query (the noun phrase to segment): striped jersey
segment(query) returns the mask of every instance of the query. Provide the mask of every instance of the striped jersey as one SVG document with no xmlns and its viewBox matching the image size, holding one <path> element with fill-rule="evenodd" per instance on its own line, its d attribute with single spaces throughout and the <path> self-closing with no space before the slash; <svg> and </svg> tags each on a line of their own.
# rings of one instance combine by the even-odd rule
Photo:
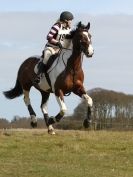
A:
<svg viewBox="0 0 133 177">
<path fill-rule="evenodd" d="M 60 42 L 63 41 L 63 40 L 65 36 L 65 35 L 70 33 L 70 28 L 69 27 L 65 28 L 63 26 L 61 23 L 58 22 L 54 24 L 51 28 L 47 36 L 48 44 L 52 44 L 53 46 L 52 39 L 54 39 Z"/>
</svg>

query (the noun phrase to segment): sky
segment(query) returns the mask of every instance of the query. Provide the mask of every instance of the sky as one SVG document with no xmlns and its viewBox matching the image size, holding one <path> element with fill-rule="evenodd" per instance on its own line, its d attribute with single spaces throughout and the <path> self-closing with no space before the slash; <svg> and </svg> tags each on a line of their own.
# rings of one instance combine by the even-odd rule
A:
<svg viewBox="0 0 133 177">
<path fill-rule="evenodd" d="M 132 0 L 108 0 L 110 1 L 102 0 L 78 0 L 54 0 L 45 1 L 43 0 L 19 0 L 0 0 L 0 10 L 1 12 L 18 11 L 18 12 L 21 11 L 35 12 L 36 11 L 40 12 L 45 12 L 54 11 L 59 12 L 66 9 L 71 11 L 79 13 L 80 12 L 85 13 L 83 12 L 88 12 L 92 14 L 106 14 L 110 13 L 112 14 L 117 13 L 121 13 L 132 14 L 133 3 Z"/>
<path fill-rule="evenodd" d="M 73 28 L 79 20 L 86 24 L 89 20 L 91 24 L 90 31 L 92 35 L 92 39 L 94 50 L 94 55 L 90 60 L 84 57 L 83 64 L 83 68 L 85 76 L 85 80 L 84 84 L 87 91 L 96 87 L 100 87 L 105 89 L 112 90 L 129 94 L 133 94 L 133 84 L 132 80 L 133 76 L 133 54 L 132 50 L 133 42 L 133 0 L 113 0 L 109 1 L 103 0 L 63 0 L 51 0 L 47 1 L 41 0 L 35 1 L 37 0 L 0 0 L 0 55 L 1 53 L 0 62 L 1 60 L 0 69 L 0 117 L 12 120 L 14 116 L 27 117 L 29 116 L 26 106 L 24 104 L 22 96 L 13 100 L 8 100 L 3 96 L 2 92 L 14 87 L 18 69 L 23 61 L 30 56 L 35 55 L 40 55 L 46 42 L 46 36 L 50 28 L 57 19 L 62 11 L 67 10 L 71 11 L 74 15 Z M 33 88 L 31 90 L 31 102 L 38 117 L 42 117 L 40 106 L 41 98 L 39 92 Z M 67 114 L 71 114 L 76 106 L 80 103 L 81 99 L 72 94 L 68 97 L 65 97 L 65 101 L 68 108 Z M 55 99 L 54 95 L 51 95 L 49 102 L 49 114 L 54 115 L 58 113 L 59 107 Z"/>
</svg>

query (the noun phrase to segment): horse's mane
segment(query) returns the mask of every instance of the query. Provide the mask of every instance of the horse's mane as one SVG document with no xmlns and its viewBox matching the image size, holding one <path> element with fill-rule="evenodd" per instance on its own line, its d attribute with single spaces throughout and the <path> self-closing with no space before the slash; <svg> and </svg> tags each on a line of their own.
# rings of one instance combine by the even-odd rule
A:
<svg viewBox="0 0 133 177">
<path fill-rule="evenodd" d="M 71 31 L 70 34 L 71 38 L 73 38 L 73 37 L 77 31 L 88 31 L 90 27 L 90 23 L 89 21 L 87 25 L 82 24 L 81 20 L 80 22 L 77 23 L 76 28 Z"/>
</svg>

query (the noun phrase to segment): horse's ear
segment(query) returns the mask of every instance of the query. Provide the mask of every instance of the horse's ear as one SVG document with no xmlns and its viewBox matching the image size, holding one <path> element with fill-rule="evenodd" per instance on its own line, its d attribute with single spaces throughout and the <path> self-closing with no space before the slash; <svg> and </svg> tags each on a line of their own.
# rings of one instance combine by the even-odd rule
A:
<svg viewBox="0 0 133 177">
<path fill-rule="evenodd" d="M 89 31 L 90 28 L 90 23 L 89 21 L 86 27 Z"/>
<path fill-rule="evenodd" d="M 66 35 L 67 40 L 68 39 L 72 39 L 75 34 L 75 30 L 72 30 L 68 36 Z"/>
<path fill-rule="evenodd" d="M 78 26 L 79 29 L 82 25 L 82 22 L 80 21 L 77 26 Z"/>
</svg>

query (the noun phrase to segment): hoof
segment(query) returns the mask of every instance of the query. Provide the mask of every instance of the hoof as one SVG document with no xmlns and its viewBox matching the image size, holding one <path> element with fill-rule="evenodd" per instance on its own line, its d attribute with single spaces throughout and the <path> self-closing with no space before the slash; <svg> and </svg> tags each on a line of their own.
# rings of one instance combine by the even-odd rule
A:
<svg viewBox="0 0 133 177">
<path fill-rule="evenodd" d="M 91 121 L 87 119 L 85 119 L 83 123 L 84 128 L 89 128 L 91 124 Z"/>
<path fill-rule="evenodd" d="M 48 134 L 55 135 L 55 133 L 54 129 L 52 125 L 49 125 L 48 130 Z"/>
<path fill-rule="evenodd" d="M 31 126 L 32 128 L 36 128 L 37 126 L 37 122 L 31 122 Z"/>
<path fill-rule="evenodd" d="M 56 134 L 54 130 L 50 129 L 52 130 L 48 130 L 48 134 L 53 135 L 55 135 Z"/>
<path fill-rule="evenodd" d="M 31 126 L 32 128 L 36 128 L 37 126 L 37 120 L 35 115 L 31 115 Z"/>
</svg>

